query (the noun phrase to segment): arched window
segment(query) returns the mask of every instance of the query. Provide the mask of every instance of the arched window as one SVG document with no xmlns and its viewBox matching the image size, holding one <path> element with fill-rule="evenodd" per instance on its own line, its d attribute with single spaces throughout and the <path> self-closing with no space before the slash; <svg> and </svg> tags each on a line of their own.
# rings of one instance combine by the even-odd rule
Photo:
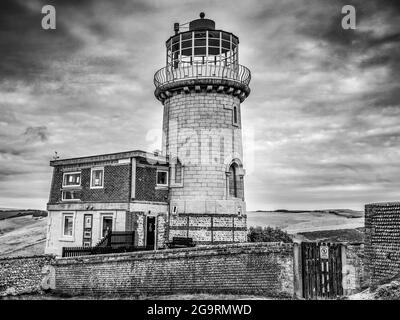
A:
<svg viewBox="0 0 400 320">
<path fill-rule="evenodd" d="M 175 165 L 175 183 L 181 183 L 182 181 L 182 165 L 179 159 L 177 159 L 177 161 Z"/>
<path fill-rule="evenodd" d="M 233 159 L 226 167 L 225 171 L 226 173 L 226 193 L 227 197 L 232 197 L 242 199 L 244 200 L 244 182 L 243 178 L 244 174 L 244 170 L 242 164 L 242 162 L 238 159 Z"/>
<path fill-rule="evenodd" d="M 238 195 L 237 171 L 238 167 L 236 163 L 232 163 L 229 169 L 229 195 L 235 197 L 239 196 Z"/>
<path fill-rule="evenodd" d="M 233 108 L 233 124 L 236 124 L 234 125 L 238 124 L 238 119 L 237 108 L 235 105 Z"/>
</svg>

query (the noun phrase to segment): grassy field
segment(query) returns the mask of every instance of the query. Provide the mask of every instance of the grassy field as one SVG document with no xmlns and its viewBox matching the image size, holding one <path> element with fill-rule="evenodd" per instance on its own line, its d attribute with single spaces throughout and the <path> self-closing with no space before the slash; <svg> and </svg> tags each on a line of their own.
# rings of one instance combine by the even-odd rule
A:
<svg viewBox="0 0 400 320">
<path fill-rule="evenodd" d="M 46 234 L 46 218 L 42 217 L 35 217 L 31 215 L 25 216 L 17 216 L 17 217 L 0 220 L 0 257 L 9 256 L 18 256 L 20 255 L 27 256 L 39 254 L 43 254 L 44 250 Z"/>
<path fill-rule="evenodd" d="M 355 229 L 348 229 L 328 230 L 309 232 L 299 233 L 295 235 L 297 239 L 304 241 L 332 242 L 343 242 L 360 243 L 364 243 L 364 228 L 357 228 Z"/>
<path fill-rule="evenodd" d="M 318 231 L 331 230 L 354 229 L 364 227 L 364 218 L 362 212 L 354 211 L 345 209 L 343 210 L 333 210 L 311 211 L 300 211 L 296 210 L 292 211 L 285 210 L 279 211 L 255 211 L 247 212 L 247 221 L 248 227 L 253 226 L 266 226 L 277 227 L 284 230 L 290 234 L 295 234 Z"/>
<path fill-rule="evenodd" d="M 0 220 L 8 219 L 10 218 L 23 216 L 32 215 L 35 217 L 41 217 L 39 216 L 46 217 L 47 215 L 47 211 L 40 210 L 22 209 L 10 209 L 0 208 Z"/>
</svg>

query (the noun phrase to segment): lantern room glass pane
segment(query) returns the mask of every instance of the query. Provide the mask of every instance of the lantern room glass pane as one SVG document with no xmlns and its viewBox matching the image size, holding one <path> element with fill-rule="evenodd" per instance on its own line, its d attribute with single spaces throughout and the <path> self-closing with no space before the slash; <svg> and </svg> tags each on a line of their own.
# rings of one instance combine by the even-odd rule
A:
<svg viewBox="0 0 400 320">
<path fill-rule="evenodd" d="M 223 32 L 222 33 L 222 39 L 225 40 L 230 41 L 230 34 Z"/>
<path fill-rule="evenodd" d="M 189 40 L 193 39 L 192 38 L 192 32 L 188 32 L 186 33 L 182 33 L 182 41 Z"/>
<path fill-rule="evenodd" d="M 195 38 L 206 38 L 206 33 L 207 32 L 203 31 L 198 32 L 200 31 L 194 33 L 194 35 Z"/>
</svg>

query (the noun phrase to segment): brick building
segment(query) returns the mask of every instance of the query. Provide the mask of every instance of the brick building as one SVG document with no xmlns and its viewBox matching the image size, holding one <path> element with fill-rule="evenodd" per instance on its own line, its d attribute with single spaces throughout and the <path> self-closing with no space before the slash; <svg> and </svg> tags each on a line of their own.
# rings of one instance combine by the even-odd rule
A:
<svg viewBox="0 0 400 320">
<path fill-rule="evenodd" d="M 49 211 L 46 252 L 60 254 L 62 247 L 81 246 L 92 246 L 102 239 L 108 230 L 121 231 L 135 231 L 135 241 L 138 246 L 161 248 L 165 246 L 165 242 L 175 237 L 190 237 L 198 244 L 245 242 L 247 232 L 244 193 L 244 175 L 242 141 L 241 104 L 249 94 L 250 71 L 239 63 L 239 39 L 231 33 L 215 29 L 215 22 L 204 18 L 203 12 L 199 18 L 190 22 L 188 31 L 179 32 L 179 24 L 174 25 L 175 34 L 166 41 L 167 65 L 154 75 L 155 96 L 164 105 L 162 154 L 157 154 L 135 151 L 68 159 L 53 160 L 50 164 L 54 170 L 48 207 Z"/>
</svg>

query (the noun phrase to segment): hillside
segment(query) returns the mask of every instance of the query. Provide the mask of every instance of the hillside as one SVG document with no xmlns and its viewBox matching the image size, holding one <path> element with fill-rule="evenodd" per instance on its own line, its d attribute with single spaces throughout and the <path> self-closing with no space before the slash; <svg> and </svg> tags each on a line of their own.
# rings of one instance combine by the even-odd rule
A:
<svg viewBox="0 0 400 320">
<path fill-rule="evenodd" d="M 0 220 L 8 219 L 10 218 L 24 216 L 31 215 L 35 217 L 41 217 L 39 216 L 46 217 L 47 215 L 47 211 L 40 210 L 26 209 L 14 209 L 0 208 Z"/>
<path fill-rule="evenodd" d="M 277 227 L 286 231 L 290 234 L 328 230 L 353 229 L 364 227 L 364 216 L 362 212 L 353 210 L 343 209 L 311 210 L 313 211 L 291 210 L 285 210 L 272 211 L 253 211 L 247 212 L 247 219 L 248 227 L 253 226 L 266 226 Z"/>
<path fill-rule="evenodd" d="M 0 257 L 25 255 L 27 256 L 39 254 L 43 254 L 44 250 L 46 234 L 46 218 L 41 216 L 35 217 L 32 215 L 24 215 L 22 216 L 18 216 L 11 218 L 0 220 Z"/>
</svg>

